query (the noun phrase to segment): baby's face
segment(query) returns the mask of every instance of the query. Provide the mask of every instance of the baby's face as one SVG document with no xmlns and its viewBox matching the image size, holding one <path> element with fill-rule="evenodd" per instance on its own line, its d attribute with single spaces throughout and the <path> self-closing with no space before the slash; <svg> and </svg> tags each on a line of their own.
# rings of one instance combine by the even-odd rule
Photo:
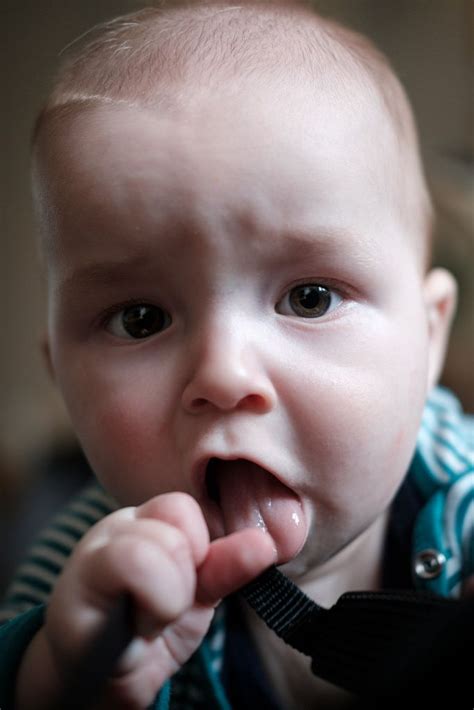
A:
<svg viewBox="0 0 474 710">
<path fill-rule="evenodd" d="M 319 565 L 382 517 L 409 465 L 428 384 L 429 343 L 421 265 L 397 197 L 396 155 L 376 108 L 359 107 L 357 115 L 324 97 L 299 107 L 296 89 L 292 100 L 266 102 L 266 95 L 214 102 L 210 97 L 174 114 L 119 107 L 98 107 L 68 120 L 44 149 L 40 200 L 49 228 L 50 348 L 52 366 L 83 447 L 102 483 L 124 504 L 136 504 L 162 492 L 178 490 L 190 493 L 201 504 L 213 537 L 245 524 L 267 526 L 274 538 L 282 561 L 294 555 L 305 539 L 301 565 Z"/>
</svg>

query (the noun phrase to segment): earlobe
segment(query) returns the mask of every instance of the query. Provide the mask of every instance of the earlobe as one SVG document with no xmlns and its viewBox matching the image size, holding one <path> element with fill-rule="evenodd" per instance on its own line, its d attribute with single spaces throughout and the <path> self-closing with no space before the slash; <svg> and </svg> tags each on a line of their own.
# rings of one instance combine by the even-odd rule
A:
<svg viewBox="0 0 474 710">
<path fill-rule="evenodd" d="M 444 362 L 451 325 L 457 302 L 457 286 L 454 277 L 446 269 L 436 268 L 429 272 L 425 278 L 424 289 L 428 328 L 429 351 L 428 389 L 432 388 L 437 382 L 440 376 Z"/>
<path fill-rule="evenodd" d="M 51 351 L 49 341 L 47 334 L 45 333 L 41 339 L 40 344 L 41 352 L 43 357 L 43 361 L 46 367 L 46 369 L 50 377 L 53 382 L 55 381 L 55 374 L 54 367 L 52 362 Z"/>
</svg>

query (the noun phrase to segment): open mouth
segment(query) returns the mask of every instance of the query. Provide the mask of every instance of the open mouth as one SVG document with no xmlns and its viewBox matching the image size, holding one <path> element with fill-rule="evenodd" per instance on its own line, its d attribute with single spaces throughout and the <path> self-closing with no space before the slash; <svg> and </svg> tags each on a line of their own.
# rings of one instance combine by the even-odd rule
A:
<svg viewBox="0 0 474 710">
<path fill-rule="evenodd" d="M 208 498 L 217 506 L 225 535 L 244 528 L 257 528 L 271 535 L 278 553 L 280 563 L 290 560 L 300 550 L 306 538 L 307 531 L 300 500 L 292 490 L 267 469 L 249 460 L 240 458 L 229 460 L 212 457 L 207 463 L 205 471 L 205 486 Z"/>
<path fill-rule="evenodd" d="M 213 456 L 207 463 L 205 474 L 205 483 L 207 494 L 212 501 L 219 504 L 220 500 L 220 495 L 219 486 L 217 480 L 219 465 L 225 462 Z"/>
</svg>

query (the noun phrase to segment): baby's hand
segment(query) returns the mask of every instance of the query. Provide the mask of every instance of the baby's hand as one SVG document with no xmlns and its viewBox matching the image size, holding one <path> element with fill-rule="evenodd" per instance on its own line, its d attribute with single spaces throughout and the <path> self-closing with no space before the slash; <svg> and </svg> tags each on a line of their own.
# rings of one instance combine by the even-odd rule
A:
<svg viewBox="0 0 474 710">
<path fill-rule="evenodd" d="M 18 685 L 18 708 L 47 707 L 52 697 L 61 691 L 61 679 L 70 675 L 89 642 L 102 627 L 112 603 L 121 594 L 128 593 L 134 601 L 136 636 L 118 663 L 114 676 L 108 680 L 102 707 L 147 709 L 164 682 L 190 657 L 204 637 L 219 599 L 245 584 L 274 562 L 274 551 L 271 539 L 259 530 L 243 530 L 210 543 L 208 530 L 199 506 L 186 494 L 172 493 L 157 497 L 138 507 L 122 509 L 108 516 L 90 530 L 79 543 L 59 579 L 51 598 L 45 624 L 28 649 L 21 668 Z"/>
</svg>

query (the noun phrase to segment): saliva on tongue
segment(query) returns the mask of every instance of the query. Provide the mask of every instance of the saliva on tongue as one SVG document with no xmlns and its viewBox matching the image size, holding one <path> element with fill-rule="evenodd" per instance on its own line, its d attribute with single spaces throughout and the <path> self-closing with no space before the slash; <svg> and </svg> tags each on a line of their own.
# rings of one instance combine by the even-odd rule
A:
<svg viewBox="0 0 474 710">
<path fill-rule="evenodd" d="M 287 487 L 265 469 L 245 459 L 226 461 L 219 459 L 212 459 L 209 468 L 216 500 L 222 512 L 225 532 L 228 534 L 246 528 L 258 528 L 271 536 L 277 553 L 277 564 L 282 564 L 292 559 L 300 550 L 305 542 L 307 531 L 301 505 L 296 495 Z"/>
</svg>

